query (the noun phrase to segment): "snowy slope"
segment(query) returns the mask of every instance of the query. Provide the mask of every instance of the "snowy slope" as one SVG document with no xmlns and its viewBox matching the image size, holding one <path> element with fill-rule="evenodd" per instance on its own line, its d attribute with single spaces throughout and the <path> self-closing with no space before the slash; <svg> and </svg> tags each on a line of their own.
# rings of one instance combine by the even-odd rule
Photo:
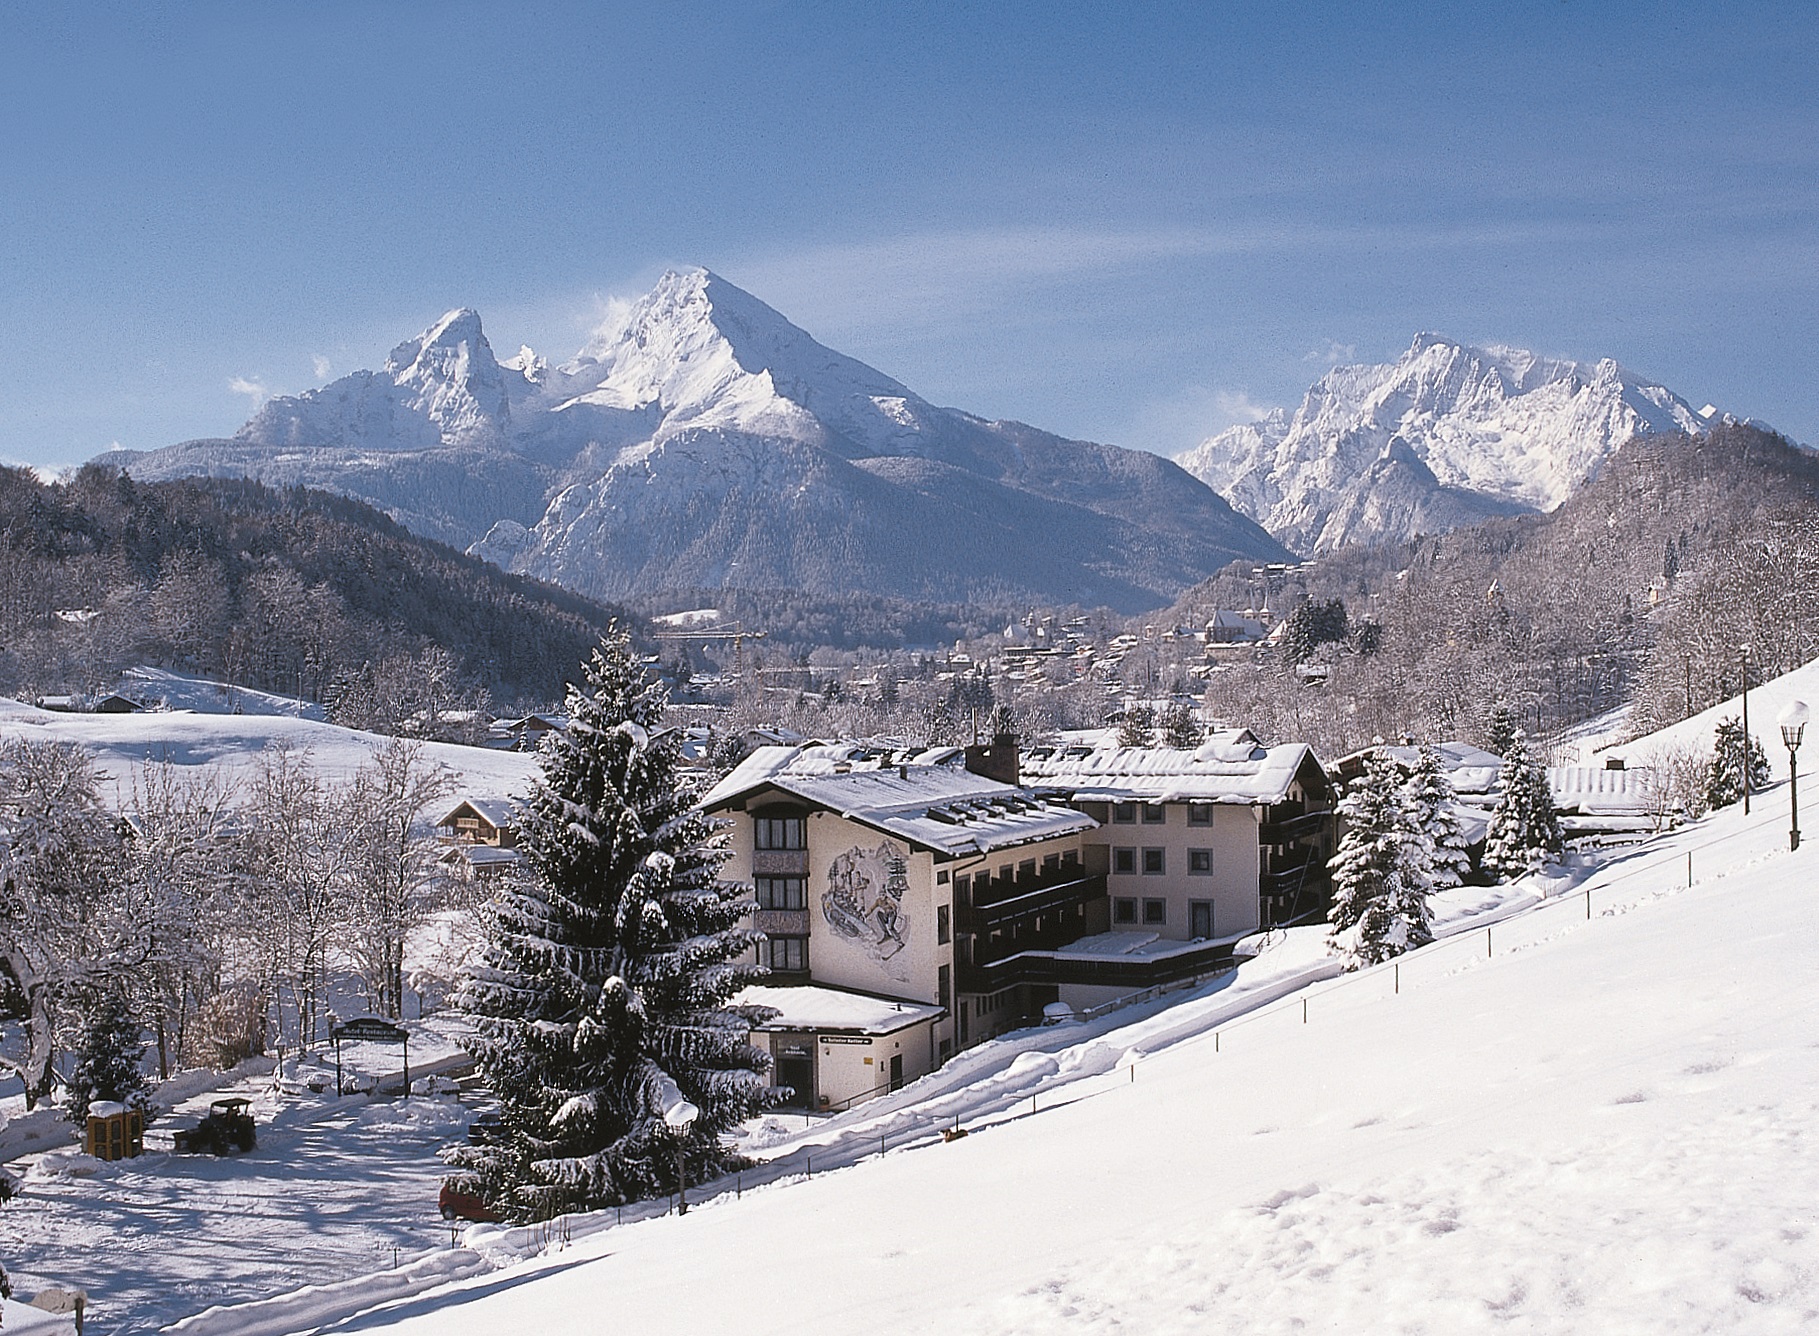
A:
<svg viewBox="0 0 1819 1336">
<path fill-rule="evenodd" d="M 347 1329 L 462 1336 L 593 1331 L 607 1313 L 615 1329 L 904 1332 L 1473 1331 L 1783 1332 L 1809 1328 L 1819 1312 L 1819 1237 L 1810 1218 L 1819 1180 L 1819 1051 L 1810 1037 L 1819 979 L 1811 967 L 1811 857 L 1787 854 L 1779 821 L 1732 811 L 1624 854 L 1533 912 L 1472 930 L 1451 901 L 1457 935 L 1392 967 L 1318 983 L 1257 1012 L 1255 1004 L 1330 971 L 1295 933 L 1250 968 L 1278 982 L 1234 997 L 1235 980 L 1168 1010 L 1137 1010 L 1106 1026 L 1025 1032 L 968 1054 L 951 1070 L 813 1131 L 818 1148 L 779 1144 L 788 1166 L 820 1153 L 822 1171 L 641 1224 L 581 1221 L 568 1248 L 562 1231 L 469 1231 L 475 1248 L 558 1245 L 553 1255 L 369 1312 Z M 185 1331 L 301 1332 L 360 1305 L 359 1281 L 332 1295 L 299 1296 L 297 1308 L 211 1314 Z M 959 1118 L 971 1135 L 946 1144 L 933 1131 Z M 367 1301 L 382 1304 L 398 1291 L 376 1276 Z M 863 1151 L 880 1130 L 892 1136 L 888 1154 Z M 1699 861 L 1698 884 L 1685 886 L 1687 852 Z"/>
<path fill-rule="evenodd" d="M 135 772 L 149 762 L 168 762 L 179 768 L 214 766 L 238 782 L 250 778 L 267 748 L 284 747 L 307 753 L 312 764 L 325 779 L 341 781 L 351 777 L 386 739 L 305 717 L 261 714 L 215 714 L 178 710 L 117 714 L 60 713 L 43 710 L 0 698 L 0 736 L 78 744 L 92 756 L 113 792 L 103 791 L 108 799 L 130 795 Z M 455 775 L 461 796 L 479 799 L 504 799 L 522 795 L 537 772 L 536 755 L 438 743 L 423 743 L 425 760 L 445 765 Z"/>
<path fill-rule="evenodd" d="M 499 362 L 471 310 L 454 311 L 394 351 L 382 372 L 359 372 L 303 395 L 273 399 L 230 441 L 194 441 L 147 454 L 117 452 L 101 458 L 148 480 L 211 472 L 324 487 L 368 499 L 417 531 L 465 546 L 500 564 L 609 599 L 721 586 L 946 599 L 1023 599 L 1152 608 L 1234 559 L 1281 559 L 1284 549 L 1197 479 L 1152 453 L 1066 440 L 1014 422 L 991 422 L 931 404 L 886 375 L 825 347 L 762 302 L 703 269 L 671 273 L 568 362 L 554 368 L 528 349 Z"/>
<path fill-rule="evenodd" d="M 1707 421 L 1670 390 L 1636 376 L 1609 359 L 1586 363 L 1541 358 L 1519 349 L 1463 346 L 1432 334 L 1420 334 L 1402 357 L 1390 365 L 1336 367 L 1311 388 L 1292 417 L 1278 411 L 1260 422 L 1228 429 L 1178 457 L 1178 461 L 1296 551 L 1325 552 L 1356 543 L 1379 543 L 1473 523 L 1492 515 L 1555 508 L 1629 438 L 1639 433 L 1704 430 Z"/>
</svg>

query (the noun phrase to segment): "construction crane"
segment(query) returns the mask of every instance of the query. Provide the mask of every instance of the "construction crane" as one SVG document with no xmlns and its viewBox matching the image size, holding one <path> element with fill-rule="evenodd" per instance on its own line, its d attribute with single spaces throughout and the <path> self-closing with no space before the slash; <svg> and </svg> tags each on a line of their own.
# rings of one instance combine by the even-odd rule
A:
<svg viewBox="0 0 1819 1336">
<path fill-rule="evenodd" d="M 764 639 L 767 633 L 760 630 L 749 631 L 737 626 L 692 631 L 674 630 L 656 632 L 654 638 L 660 641 L 733 640 L 735 650 L 734 673 L 738 680 L 744 680 L 744 662 L 743 647 L 746 639 Z"/>
</svg>

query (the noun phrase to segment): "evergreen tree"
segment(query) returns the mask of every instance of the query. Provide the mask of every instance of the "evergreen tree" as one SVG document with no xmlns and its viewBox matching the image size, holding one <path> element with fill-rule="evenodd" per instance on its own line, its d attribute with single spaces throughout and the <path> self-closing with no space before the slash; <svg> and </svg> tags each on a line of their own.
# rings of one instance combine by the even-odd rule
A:
<svg viewBox="0 0 1819 1336">
<path fill-rule="evenodd" d="M 1397 765 L 1380 749 L 1367 756 L 1365 771 L 1337 807 L 1345 828 L 1337 851 L 1329 864 L 1333 877 L 1330 941 L 1351 969 L 1376 964 L 1433 940 L 1427 901 L 1433 845 L 1418 824 L 1416 812 Z"/>
<path fill-rule="evenodd" d="M 1707 807 L 1713 809 L 1741 801 L 1743 794 L 1743 778 L 1745 745 L 1742 726 L 1739 718 L 1731 717 L 1720 721 L 1716 728 L 1714 753 L 1707 768 L 1705 788 Z M 1748 767 L 1751 791 L 1758 791 L 1771 780 L 1770 766 L 1758 739 L 1752 736 L 1748 744 Z"/>
<path fill-rule="evenodd" d="M 1184 702 L 1172 702 L 1162 711 L 1158 722 L 1163 745 L 1173 748 L 1196 748 L 1204 739 L 1204 733 L 1191 707 Z"/>
<path fill-rule="evenodd" d="M 1122 747 L 1148 747 L 1154 744 L 1155 711 L 1149 704 L 1132 704 L 1126 706 L 1120 719 L 1117 744 Z"/>
<path fill-rule="evenodd" d="M 1544 770 L 1530 757 L 1523 733 L 1518 729 L 1512 738 L 1501 774 L 1502 794 L 1493 813 L 1482 862 L 1487 871 L 1504 881 L 1539 869 L 1564 851 L 1564 836 Z"/>
<path fill-rule="evenodd" d="M 67 1116 L 72 1123 L 84 1124 L 91 1104 L 102 1101 L 141 1102 L 146 1081 L 140 1065 L 146 1048 L 141 1025 L 132 1013 L 122 982 L 110 979 L 82 988 L 79 999 L 80 1026 L 74 1047 L 76 1066 L 68 1084 Z"/>
<path fill-rule="evenodd" d="M 1519 730 L 1515 714 L 1506 701 L 1498 700 L 1487 713 L 1482 724 L 1482 745 L 1490 752 L 1500 757 L 1507 757 Z"/>
<path fill-rule="evenodd" d="M 1404 786 L 1416 827 L 1425 833 L 1431 845 L 1428 873 L 1431 888 L 1440 889 L 1458 885 L 1472 864 L 1454 804 L 1454 788 L 1444 770 L 1437 749 L 1425 744 L 1420 748 L 1417 763 Z"/>
<path fill-rule="evenodd" d="M 489 945 L 463 996 L 478 1032 L 472 1044 L 482 1075 L 501 1100 L 504 1132 L 495 1146 L 459 1146 L 449 1151 L 453 1182 L 513 1219 L 536 1219 L 658 1195 L 677 1186 L 678 1142 L 663 1120 L 667 1092 L 677 1091 L 701 1111 L 679 1144 L 690 1182 L 715 1175 L 738 1163 L 721 1139 L 730 1128 L 768 1105 L 767 1058 L 745 1040 L 750 1027 L 774 1012 L 726 1005 L 736 991 L 761 973 L 756 964 L 739 964 L 759 938 L 740 923 L 753 906 L 749 890 L 717 882 L 716 872 L 728 854 L 679 773 L 673 735 L 651 737 L 664 705 L 661 690 L 646 682 L 627 635 L 615 628 L 593 654 L 584 689 L 570 689 L 567 733 L 553 733 L 543 746 L 543 774 L 521 809 L 520 841 L 529 875 L 500 893 L 491 912 Z"/>
</svg>

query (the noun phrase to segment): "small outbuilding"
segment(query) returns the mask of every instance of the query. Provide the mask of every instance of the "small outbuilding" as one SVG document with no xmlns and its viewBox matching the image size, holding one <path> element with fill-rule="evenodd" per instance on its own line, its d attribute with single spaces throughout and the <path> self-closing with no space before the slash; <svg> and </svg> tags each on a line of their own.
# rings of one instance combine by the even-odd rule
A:
<svg viewBox="0 0 1819 1336">
<path fill-rule="evenodd" d="M 113 1101 L 94 1101 L 88 1107 L 85 1144 L 86 1152 L 98 1159 L 110 1161 L 138 1157 L 144 1150 L 144 1114 L 142 1109 Z"/>
</svg>

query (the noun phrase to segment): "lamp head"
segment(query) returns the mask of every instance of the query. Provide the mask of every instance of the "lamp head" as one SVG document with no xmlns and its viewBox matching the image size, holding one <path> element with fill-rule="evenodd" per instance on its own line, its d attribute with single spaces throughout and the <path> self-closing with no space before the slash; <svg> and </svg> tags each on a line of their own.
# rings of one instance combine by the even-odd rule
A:
<svg viewBox="0 0 1819 1336">
<path fill-rule="evenodd" d="M 1791 750 L 1801 745 L 1804 729 L 1809 720 L 1810 710 L 1805 702 L 1794 698 L 1778 714 L 1777 721 L 1780 726 L 1784 742 Z"/>
</svg>

